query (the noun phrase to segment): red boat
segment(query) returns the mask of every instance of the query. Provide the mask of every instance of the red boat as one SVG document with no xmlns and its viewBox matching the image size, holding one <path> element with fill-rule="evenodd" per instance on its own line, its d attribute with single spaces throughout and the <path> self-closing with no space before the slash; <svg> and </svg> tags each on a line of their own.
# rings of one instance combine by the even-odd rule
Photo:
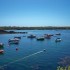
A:
<svg viewBox="0 0 70 70">
<path fill-rule="evenodd" d="M 0 50 L 0 53 L 3 53 L 4 51 L 5 50 Z"/>
<path fill-rule="evenodd" d="M 50 34 L 46 34 L 44 37 L 48 39 L 52 38 L 51 37 L 51 35 Z"/>
</svg>

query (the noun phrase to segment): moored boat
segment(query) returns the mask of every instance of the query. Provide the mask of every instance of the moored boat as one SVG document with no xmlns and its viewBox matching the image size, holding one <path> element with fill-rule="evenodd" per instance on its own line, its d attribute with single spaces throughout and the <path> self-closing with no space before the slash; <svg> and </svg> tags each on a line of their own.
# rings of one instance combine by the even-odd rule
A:
<svg viewBox="0 0 70 70">
<path fill-rule="evenodd" d="M 13 38 L 21 39 L 21 37 L 19 36 L 17 36 Z"/>
<path fill-rule="evenodd" d="M 0 47 L 3 47 L 5 45 L 2 43 L 0 43 Z"/>
<path fill-rule="evenodd" d="M 35 38 L 39 41 L 42 41 L 46 38 L 43 37 L 42 37 Z"/>
<path fill-rule="evenodd" d="M 61 42 L 61 38 L 58 38 L 54 41 L 57 42 Z"/>
<path fill-rule="evenodd" d="M 4 50 L 0 50 L 0 53 L 4 53 Z"/>
<path fill-rule="evenodd" d="M 47 49 L 42 50 L 45 52 L 46 50 Z"/>
<path fill-rule="evenodd" d="M 62 35 L 59 33 L 55 34 L 58 35 Z"/>
<path fill-rule="evenodd" d="M 30 35 L 26 37 L 30 38 L 36 38 L 36 36 L 34 35 Z"/>
<path fill-rule="evenodd" d="M 19 39 L 17 38 L 13 38 L 15 39 L 9 39 L 8 43 L 9 41 L 9 44 L 18 44 L 19 43 Z"/>
<path fill-rule="evenodd" d="M 54 36 L 50 34 L 47 34 L 43 36 L 47 39 L 51 39 L 51 36 Z"/>
</svg>

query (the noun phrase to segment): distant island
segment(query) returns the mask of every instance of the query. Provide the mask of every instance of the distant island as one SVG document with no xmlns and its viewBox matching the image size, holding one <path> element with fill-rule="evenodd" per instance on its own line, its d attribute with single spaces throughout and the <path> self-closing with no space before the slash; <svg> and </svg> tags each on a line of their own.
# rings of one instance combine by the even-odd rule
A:
<svg viewBox="0 0 70 70">
<path fill-rule="evenodd" d="M 70 26 L 64 27 L 55 27 L 51 26 L 43 27 L 23 27 L 11 26 L 3 26 L 1 27 L 0 28 L 0 34 L 9 34 L 22 33 L 28 33 L 26 32 L 16 32 L 12 30 L 69 30 L 70 28 Z M 12 31 L 7 31 L 7 30 L 11 30 Z"/>
</svg>

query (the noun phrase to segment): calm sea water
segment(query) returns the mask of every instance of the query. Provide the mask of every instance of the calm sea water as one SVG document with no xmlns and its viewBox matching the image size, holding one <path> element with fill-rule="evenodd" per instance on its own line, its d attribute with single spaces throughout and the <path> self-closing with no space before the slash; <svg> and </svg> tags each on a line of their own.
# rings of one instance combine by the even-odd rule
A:
<svg viewBox="0 0 70 70">
<path fill-rule="evenodd" d="M 0 70 L 57 70 L 58 65 L 59 66 L 58 62 L 60 62 L 60 58 L 64 58 L 65 57 L 70 56 L 70 30 L 18 30 L 18 31 L 22 32 L 20 31 L 28 32 L 28 34 L 0 34 L 0 42 L 4 43 L 4 48 L 3 48 L 5 52 L 3 53 L 5 54 L 0 54 L 0 68 L 1 66 Z M 47 34 L 53 34 L 55 35 L 57 33 L 61 33 L 61 35 L 59 36 L 52 36 L 52 38 L 50 40 L 46 39 L 43 41 L 38 41 L 35 39 L 30 39 L 26 37 L 22 37 L 25 36 L 27 36 L 31 34 L 34 34 L 39 37 L 39 36 L 43 36 L 45 34 L 49 33 Z M 21 36 L 21 39 L 19 45 L 15 45 L 13 44 L 9 46 L 8 45 L 8 39 L 14 38 L 16 36 Z M 61 38 L 62 40 L 61 42 L 57 43 L 55 41 L 56 38 Z M 46 49 L 45 53 L 44 51 L 43 53 L 43 49 Z M 16 47 L 18 47 L 18 49 L 16 52 Z M 2 66 L 4 67 L 1 67 Z"/>
</svg>

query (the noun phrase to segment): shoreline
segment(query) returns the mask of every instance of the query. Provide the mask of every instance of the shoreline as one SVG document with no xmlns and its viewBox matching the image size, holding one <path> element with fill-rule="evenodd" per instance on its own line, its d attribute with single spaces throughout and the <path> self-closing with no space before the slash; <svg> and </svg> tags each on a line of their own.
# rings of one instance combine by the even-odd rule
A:
<svg viewBox="0 0 70 70">
<path fill-rule="evenodd" d="M 9 26 L 3 26 L 1 27 L 0 25 L 0 30 L 70 30 L 70 26 L 64 27 L 65 26 L 61 27 L 55 26 L 57 27 L 53 26 L 55 27 L 51 26 L 49 26 L 45 27 L 47 26 L 43 27 L 20 27 L 14 26 L 16 27 L 12 26 L 13 27 Z"/>
<path fill-rule="evenodd" d="M 13 30 L 57 30 L 55 31 L 62 30 L 70 30 L 70 27 L 0 27 L 0 34 L 24 34 L 29 33 L 24 31 L 22 32 L 17 32 Z M 8 30 L 10 31 L 7 31 Z"/>
</svg>

